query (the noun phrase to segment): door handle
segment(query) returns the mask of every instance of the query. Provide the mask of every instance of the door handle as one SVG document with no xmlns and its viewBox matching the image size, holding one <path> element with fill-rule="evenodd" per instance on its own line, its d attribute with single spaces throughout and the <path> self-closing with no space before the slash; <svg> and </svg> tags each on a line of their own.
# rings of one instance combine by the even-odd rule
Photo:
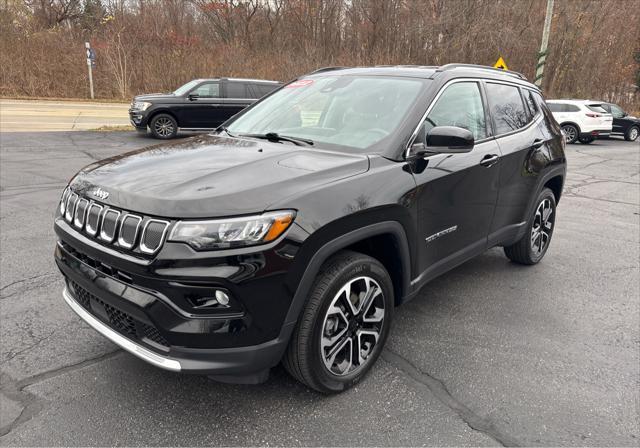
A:
<svg viewBox="0 0 640 448">
<path fill-rule="evenodd" d="M 489 167 L 493 165 L 498 162 L 499 158 L 500 157 L 496 154 L 489 154 L 491 155 L 487 155 L 480 161 L 480 165 L 484 166 L 485 167 Z"/>
<path fill-rule="evenodd" d="M 540 139 L 535 139 L 531 146 L 532 146 L 533 149 L 537 149 L 541 147 L 545 144 L 545 141 Z"/>
</svg>

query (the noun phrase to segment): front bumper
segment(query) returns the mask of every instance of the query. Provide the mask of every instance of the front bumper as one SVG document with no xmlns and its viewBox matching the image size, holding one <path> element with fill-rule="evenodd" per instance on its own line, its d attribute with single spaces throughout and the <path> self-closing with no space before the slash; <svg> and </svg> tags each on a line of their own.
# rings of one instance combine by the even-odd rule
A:
<svg viewBox="0 0 640 448">
<path fill-rule="evenodd" d="M 283 286 L 282 269 L 287 265 L 276 260 L 274 248 L 242 256 L 201 259 L 195 254 L 185 259 L 180 259 L 179 250 L 168 243 L 154 258 L 142 266 L 72 230 L 64 221 L 57 220 L 55 229 L 60 239 L 56 246 L 54 258 L 66 281 L 64 300 L 79 316 L 100 333 L 124 349 L 152 364 L 167 370 L 209 375 L 225 381 L 255 382 L 244 378 L 264 378 L 263 374 L 280 361 L 286 347 L 293 325 L 283 321 L 291 299 Z M 236 305 L 214 312 L 202 312 L 189 308 L 189 298 L 203 291 L 222 286 L 229 290 Z M 254 263 L 261 253 L 269 262 L 261 266 Z M 240 266 L 245 266 L 242 278 L 236 274 Z M 228 278 L 215 276 L 226 272 L 230 273 Z M 252 270 L 247 269 L 252 259 Z"/>
<path fill-rule="evenodd" d="M 131 124 L 139 131 L 145 130 L 146 131 L 148 123 L 146 111 L 143 111 L 135 109 L 130 109 L 128 111 Z"/>
</svg>

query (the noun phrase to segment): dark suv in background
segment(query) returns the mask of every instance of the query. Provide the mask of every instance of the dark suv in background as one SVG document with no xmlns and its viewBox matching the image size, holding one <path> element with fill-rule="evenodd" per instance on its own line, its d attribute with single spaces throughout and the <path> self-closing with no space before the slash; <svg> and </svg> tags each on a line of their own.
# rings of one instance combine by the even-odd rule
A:
<svg viewBox="0 0 640 448">
<path fill-rule="evenodd" d="M 635 141 L 640 134 L 640 118 L 632 116 L 627 113 L 618 105 L 610 103 L 601 103 L 601 107 L 608 112 L 612 114 L 613 118 L 613 126 L 612 135 L 621 135 L 628 141 Z"/>
<path fill-rule="evenodd" d="M 518 74 L 484 67 L 453 64 L 440 67 L 387 67 L 324 69 L 295 80 L 237 115 L 212 134 L 143 149 L 92 164 L 78 173 L 61 195 L 54 227 L 58 237 L 54 258 L 65 278 L 64 301 L 102 335 L 149 363 L 173 371 L 206 374 L 220 381 L 259 382 L 280 360 L 296 379 L 325 394 L 344 390 L 361 379 L 380 355 L 393 320 L 394 307 L 415 297 L 427 282 L 494 246 L 502 246 L 508 259 L 528 266 L 540 262 L 549 247 L 565 177 L 564 137 L 538 89 Z"/>
<path fill-rule="evenodd" d="M 165 94 L 147 94 L 134 97 L 129 110 L 130 119 L 133 126 L 138 130 L 147 133 L 147 127 L 155 138 L 168 139 L 175 137 L 179 129 L 193 131 L 213 129 L 252 103 L 281 86 L 280 82 L 263 80 L 228 78 L 218 78 L 216 79 L 197 79 L 189 82 L 171 93 Z"/>
</svg>

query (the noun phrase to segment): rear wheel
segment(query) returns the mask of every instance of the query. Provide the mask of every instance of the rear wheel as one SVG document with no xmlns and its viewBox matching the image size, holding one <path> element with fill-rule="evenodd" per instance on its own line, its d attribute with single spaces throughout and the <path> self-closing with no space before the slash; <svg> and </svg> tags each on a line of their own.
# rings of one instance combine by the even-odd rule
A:
<svg viewBox="0 0 640 448">
<path fill-rule="evenodd" d="M 164 139 L 170 139 L 176 136 L 178 128 L 177 122 L 171 115 L 165 114 L 158 114 L 151 120 L 150 125 L 150 129 L 152 134 L 155 138 Z"/>
<path fill-rule="evenodd" d="M 513 245 L 504 247 L 504 252 L 509 259 L 520 264 L 530 265 L 538 263 L 544 256 L 550 244 L 551 238 L 553 233 L 556 213 L 556 203 L 554 193 L 548 188 L 544 188 L 536 200 L 536 205 L 532 215 L 529 220 L 526 234 L 517 242 Z"/>
<path fill-rule="evenodd" d="M 299 381 L 322 393 L 336 393 L 348 389 L 364 377 L 379 356 L 388 334 L 391 323 L 394 302 L 392 282 L 383 265 L 371 257 L 351 251 L 344 251 L 337 254 L 323 265 L 311 291 L 311 295 L 295 329 L 284 357 L 283 364 L 289 373 Z"/>
<path fill-rule="evenodd" d="M 630 128 L 629 128 L 625 134 L 625 140 L 630 141 L 635 141 L 638 137 L 640 133 L 640 131 L 638 127 L 634 126 Z"/>
<path fill-rule="evenodd" d="M 585 136 L 579 138 L 580 143 L 584 144 L 588 144 L 592 143 L 595 139 L 594 137 L 590 136 Z"/>
<path fill-rule="evenodd" d="M 568 144 L 573 143 L 577 140 L 579 135 L 579 131 L 577 127 L 575 125 L 569 124 L 566 124 L 562 125 L 562 130 L 564 134 L 565 138 L 565 142 Z"/>
</svg>

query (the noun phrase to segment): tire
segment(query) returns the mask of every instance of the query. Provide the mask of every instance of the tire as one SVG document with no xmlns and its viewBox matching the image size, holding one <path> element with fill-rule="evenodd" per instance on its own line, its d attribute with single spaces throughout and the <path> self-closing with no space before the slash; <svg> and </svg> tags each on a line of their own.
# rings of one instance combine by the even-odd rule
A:
<svg viewBox="0 0 640 448">
<path fill-rule="evenodd" d="M 595 139 L 594 137 L 580 137 L 579 139 L 580 143 L 585 144 L 589 144 L 596 140 Z"/>
<path fill-rule="evenodd" d="M 562 125 L 562 130 L 564 134 L 565 138 L 565 142 L 566 144 L 570 144 L 575 143 L 579 136 L 580 131 L 579 130 L 576 125 L 570 124 L 566 124 Z"/>
<path fill-rule="evenodd" d="M 504 247 L 505 255 L 511 260 L 517 263 L 527 265 L 532 265 L 538 263 L 544 256 L 550 244 L 554 228 L 556 212 L 556 201 L 553 192 L 548 188 L 544 188 L 536 199 L 534 208 L 528 221 L 526 234 L 517 242 L 512 245 Z M 546 212 L 550 209 L 550 213 Z"/>
<path fill-rule="evenodd" d="M 638 137 L 640 133 L 640 129 L 636 126 L 631 126 L 627 131 L 624 136 L 625 140 L 630 141 L 635 141 Z"/>
<path fill-rule="evenodd" d="M 159 114 L 154 116 L 150 122 L 150 129 L 151 133 L 155 138 L 162 139 L 170 139 L 175 137 L 177 133 L 178 129 L 177 122 L 174 117 L 168 114 Z"/>
<path fill-rule="evenodd" d="M 351 387 L 363 378 L 378 358 L 388 335 L 393 315 L 394 298 L 392 282 L 384 266 L 374 258 L 353 251 L 342 251 L 329 258 L 321 268 L 316 278 L 309 298 L 296 326 L 283 359 L 283 365 L 292 376 L 305 385 L 322 393 L 329 394 L 341 392 Z M 361 302 L 369 292 L 374 295 L 369 303 Z M 348 302 L 346 291 L 348 286 L 351 291 Z M 359 347 L 356 355 L 355 345 Z"/>
</svg>

